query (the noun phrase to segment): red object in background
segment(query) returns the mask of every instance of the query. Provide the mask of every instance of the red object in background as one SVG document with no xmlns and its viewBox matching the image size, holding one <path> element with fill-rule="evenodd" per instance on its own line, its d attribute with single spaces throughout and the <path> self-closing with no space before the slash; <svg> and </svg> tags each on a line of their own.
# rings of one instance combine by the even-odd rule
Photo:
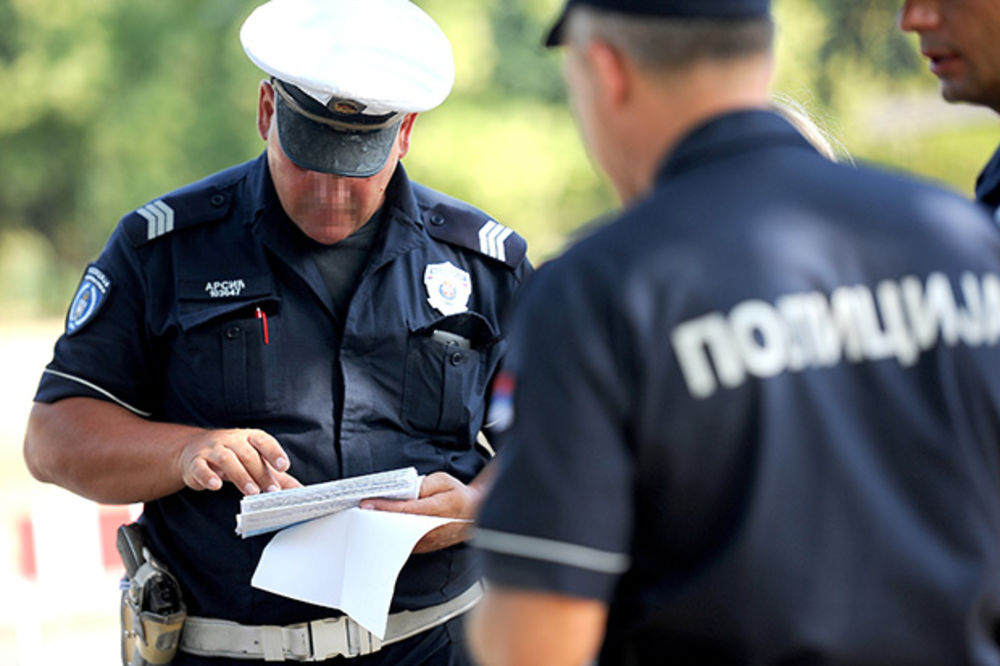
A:
<svg viewBox="0 0 1000 666">
<path fill-rule="evenodd" d="M 16 529 L 20 546 L 18 554 L 18 569 L 20 574 L 25 578 L 32 580 L 37 579 L 37 564 L 35 552 L 34 529 L 29 515 L 22 515 L 18 517 Z"/>
<path fill-rule="evenodd" d="M 116 543 L 118 526 L 132 522 L 133 517 L 128 505 L 103 505 L 98 507 L 97 518 L 94 528 L 98 530 L 98 538 L 100 549 L 100 561 L 103 569 L 109 573 L 121 573 L 125 569 L 118 553 Z M 30 515 L 24 514 L 17 518 L 15 527 L 18 546 L 18 572 L 23 578 L 35 581 L 38 577 L 38 568 L 36 548 L 35 529 Z"/>
<path fill-rule="evenodd" d="M 124 571 L 124 566 L 117 551 L 116 540 L 118 527 L 124 524 L 132 522 L 128 506 L 101 506 L 98 517 L 102 565 L 106 571 Z"/>
</svg>

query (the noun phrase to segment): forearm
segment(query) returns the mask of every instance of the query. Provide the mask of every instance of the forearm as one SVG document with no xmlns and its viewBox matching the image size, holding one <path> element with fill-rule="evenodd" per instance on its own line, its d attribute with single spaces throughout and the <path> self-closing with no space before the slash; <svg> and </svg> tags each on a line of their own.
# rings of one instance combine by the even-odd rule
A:
<svg viewBox="0 0 1000 666">
<path fill-rule="evenodd" d="M 485 599 L 471 612 L 467 621 L 470 648 L 477 662 L 485 666 L 581 666 L 590 662 L 596 655 L 603 637 L 607 611 L 606 606 L 598 601 L 493 585 L 488 588 Z"/>
<path fill-rule="evenodd" d="M 24 443 L 24 456 L 30 471 L 38 480 L 56 484 L 85 497 L 103 503 L 127 503 L 151 500 L 176 492 L 184 487 L 180 456 L 187 442 L 204 431 L 194 427 L 148 421 L 114 404 L 91 398 L 69 398 L 51 404 L 35 403 L 30 416 Z"/>
</svg>

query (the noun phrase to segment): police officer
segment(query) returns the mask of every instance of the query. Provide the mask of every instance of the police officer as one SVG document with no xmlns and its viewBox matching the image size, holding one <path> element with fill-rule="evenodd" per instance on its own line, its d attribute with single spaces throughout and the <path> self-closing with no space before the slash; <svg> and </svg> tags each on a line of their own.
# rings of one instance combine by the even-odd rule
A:
<svg viewBox="0 0 1000 666">
<path fill-rule="evenodd" d="M 1000 31 L 1000 5 L 992 0 L 905 0 L 899 18 L 902 30 L 919 33 L 921 52 L 930 62 L 930 70 L 940 79 L 942 96 L 950 102 L 967 102 L 986 106 L 1000 114 L 1000 42 L 996 39 Z M 996 218 L 1000 224 L 1000 147 L 978 177 L 976 185 L 976 198 L 995 212 Z"/>
<path fill-rule="evenodd" d="M 785 119 L 767 109 L 772 27 L 767 0 L 570 0 L 549 41 L 565 45 L 569 93 L 586 142 L 626 205 L 620 217 L 536 272 L 516 306 L 508 356 L 491 398 L 491 418 L 502 422 L 497 478 L 484 503 L 475 542 L 484 551 L 487 597 L 473 615 L 471 640 L 481 664 L 582 664 L 600 650 L 601 664 L 1000 664 L 1000 319 L 1000 240 L 987 215 L 958 196 L 891 175 L 825 160 Z"/>
<path fill-rule="evenodd" d="M 378 650 L 353 664 L 465 664 L 459 616 L 478 597 L 478 574 L 467 547 L 468 523 L 456 523 L 431 532 L 420 542 L 398 579 L 384 645 L 351 621 L 315 622 L 338 613 L 254 589 L 249 582 L 268 536 L 240 540 L 233 529 L 243 495 L 414 465 L 425 477 L 419 499 L 401 504 L 374 502 L 375 508 L 467 518 L 477 509 L 487 456 L 475 444 L 485 413 L 485 393 L 506 349 L 500 321 L 529 268 L 522 238 L 474 207 L 410 181 L 399 160 L 407 153 L 416 114 L 441 104 L 455 79 L 450 44 L 433 20 L 407 0 L 279 0 L 259 6 L 244 23 L 240 38 L 250 59 L 268 75 L 259 88 L 257 128 L 267 147 L 260 157 L 153 200 L 122 219 L 101 256 L 85 270 L 52 361 L 43 374 L 26 435 L 25 457 L 34 475 L 101 502 L 145 502 L 141 520 L 150 552 L 178 578 L 189 616 L 174 664 L 254 663 L 262 659 L 321 660 Z"/>
</svg>

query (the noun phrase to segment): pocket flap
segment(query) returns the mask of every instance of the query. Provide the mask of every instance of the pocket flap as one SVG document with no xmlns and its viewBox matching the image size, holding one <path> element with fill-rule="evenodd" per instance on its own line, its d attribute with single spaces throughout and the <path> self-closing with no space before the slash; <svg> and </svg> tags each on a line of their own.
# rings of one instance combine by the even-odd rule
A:
<svg viewBox="0 0 1000 666">
<path fill-rule="evenodd" d="M 186 330 L 212 320 L 246 309 L 248 316 L 253 314 L 253 308 L 260 307 L 272 315 L 281 299 L 275 293 L 273 277 L 269 274 L 259 276 L 231 279 L 183 279 L 177 281 L 178 321 L 182 329 Z"/>
<path fill-rule="evenodd" d="M 414 330 L 415 334 L 430 336 L 436 331 L 440 331 L 460 336 L 468 340 L 472 349 L 482 349 L 496 342 L 499 338 L 499 334 L 490 321 L 480 314 L 472 311 L 444 317 Z"/>
<path fill-rule="evenodd" d="M 252 316 L 255 308 L 259 307 L 269 315 L 274 314 L 277 310 L 280 300 L 277 296 L 270 295 L 265 297 L 247 300 L 206 301 L 180 301 L 179 305 L 178 320 L 181 329 L 185 331 L 215 319 L 226 317 L 238 312 L 245 312 L 247 316 Z"/>
</svg>

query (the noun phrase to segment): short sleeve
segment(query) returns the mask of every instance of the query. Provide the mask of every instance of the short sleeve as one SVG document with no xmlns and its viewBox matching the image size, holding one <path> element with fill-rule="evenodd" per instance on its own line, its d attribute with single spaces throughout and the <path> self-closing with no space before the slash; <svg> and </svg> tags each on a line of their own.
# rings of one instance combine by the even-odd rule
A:
<svg viewBox="0 0 1000 666">
<path fill-rule="evenodd" d="M 141 416 L 152 416 L 160 381 L 152 365 L 145 306 L 145 281 L 134 249 L 119 226 L 96 262 L 88 266 L 70 304 L 64 332 L 55 345 L 54 357 L 43 373 L 35 398 L 39 402 L 52 403 L 68 397 L 91 397 L 115 403 Z"/>
<path fill-rule="evenodd" d="M 627 568 L 632 526 L 632 492 L 633 462 L 626 441 L 630 381 L 619 353 L 613 307 L 603 298 L 600 285 L 573 275 L 559 265 L 549 264 L 538 270 L 525 289 L 513 319 L 510 349 L 505 369 L 495 382 L 491 411 L 500 413 L 497 437 L 499 473 L 481 512 L 475 543 L 483 553 L 487 578 L 500 584 L 605 600 L 611 595 L 618 576 Z"/>
</svg>

